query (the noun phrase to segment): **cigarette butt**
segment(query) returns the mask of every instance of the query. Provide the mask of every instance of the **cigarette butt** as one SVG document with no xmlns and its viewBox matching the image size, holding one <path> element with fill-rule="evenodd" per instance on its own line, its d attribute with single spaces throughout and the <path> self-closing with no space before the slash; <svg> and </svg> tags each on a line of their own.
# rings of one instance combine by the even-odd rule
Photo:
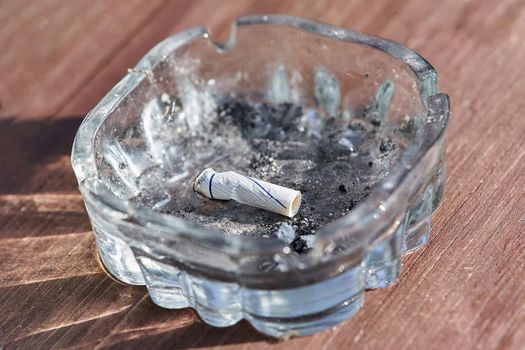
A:
<svg viewBox="0 0 525 350">
<path fill-rule="evenodd" d="M 291 218 L 297 214 L 301 204 L 302 196 L 299 191 L 263 181 L 233 171 L 217 172 L 212 168 L 207 168 L 198 175 L 193 185 L 194 191 L 199 193 L 210 199 L 223 200 L 234 200 L 241 203 L 274 212 Z"/>
</svg>

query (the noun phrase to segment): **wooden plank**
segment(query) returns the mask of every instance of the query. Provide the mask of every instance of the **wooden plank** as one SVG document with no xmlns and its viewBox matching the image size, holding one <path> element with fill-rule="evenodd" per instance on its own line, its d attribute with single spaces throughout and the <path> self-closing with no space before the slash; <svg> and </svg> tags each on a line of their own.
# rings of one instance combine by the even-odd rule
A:
<svg viewBox="0 0 525 350">
<path fill-rule="evenodd" d="M 0 15 L 3 24 L 0 30 L 0 41 L 3 45 L 3 53 L 0 57 L 0 68 L 3 89 L 2 100 L 2 115 L 43 118 L 54 114 L 58 107 L 77 93 L 90 78 L 95 73 L 112 57 L 116 51 L 127 43 L 130 34 L 139 29 L 150 16 L 158 11 L 163 0 L 148 1 L 132 0 L 125 3 L 113 1 L 95 1 L 85 0 L 73 1 L 66 4 L 58 0 L 20 2 L 15 0 L 5 2 L 0 5 Z"/>
<path fill-rule="evenodd" d="M 157 3 L 147 8 L 121 9 L 112 1 L 99 3 L 87 14 L 80 13 L 87 3 L 62 4 L 50 30 L 37 31 L 44 5 L 31 5 L 15 18 L 5 14 L 25 6 L 7 2 L 0 16 L 8 25 L 0 31 L 0 41 L 20 37 L 25 41 L 14 46 L 7 58 L 0 56 L 0 72 L 7 77 L 0 85 L 3 116 L 18 114 L 27 121 L 0 120 L 0 150 L 0 161 L 17 170 L 0 177 L 0 304 L 5 311 L 0 317 L 0 344 L 23 348 L 90 348 L 97 347 L 156 348 L 286 349 L 483 348 L 522 349 L 525 344 L 525 249 L 522 237 L 525 220 L 525 121 L 521 116 L 525 103 L 521 96 L 525 88 L 525 46 L 519 38 L 525 31 L 525 2 L 515 0 L 463 2 L 448 0 L 443 2 L 395 1 L 283 2 L 271 1 L 217 2 L 204 0 L 196 1 Z M 246 322 L 226 329 L 215 329 L 202 324 L 191 310 L 162 310 L 151 303 L 143 287 L 122 286 L 105 275 L 97 262 L 86 216 L 75 194 L 75 180 L 68 164 L 69 144 L 82 117 L 151 46 L 173 32 L 199 24 L 209 24 L 216 36 L 225 37 L 229 21 L 240 14 L 282 12 L 308 17 L 402 41 L 428 58 L 440 73 L 442 90 L 452 95 L 453 111 L 447 151 L 447 192 L 445 202 L 434 217 L 431 242 L 421 250 L 405 258 L 400 283 L 384 290 L 366 292 L 366 304 L 356 317 L 325 333 L 278 343 L 257 334 Z M 113 33 L 113 44 L 86 45 L 92 38 L 111 37 L 106 31 Z M 32 47 L 32 41 L 48 42 L 59 37 L 53 54 L 42 44 Z M 29 68 L 40 55 L 50 55 L 48 63 Z M 123 30 L 119 32 L 103 14 L 109 11 Z M 60 32 L 70 20 L 75 22 L 74 28 Z M 77 73 L 79 59 L 89 67 Z M 90 56 L 95 62 L 85 62 L 93 47 L 97 53 Z M 31 76 L 40 78 L 35 88 Z M 43 121 L 32 117 L 52 116 Z M 18 81 L 17 74 L 28 74 Z M 79 46 L 68 51 L 64 46 Z M 58 6 L 50 1 L 46 6 Z"/>
</svg>

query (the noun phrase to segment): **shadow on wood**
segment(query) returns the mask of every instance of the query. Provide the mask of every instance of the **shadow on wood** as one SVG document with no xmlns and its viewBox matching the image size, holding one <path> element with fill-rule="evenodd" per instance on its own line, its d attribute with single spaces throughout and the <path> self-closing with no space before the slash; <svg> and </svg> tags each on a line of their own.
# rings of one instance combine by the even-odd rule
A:
<svg viewBox="0 0 525 350">
<path fill-rule="evenodd" d="M 2 164 L 0 180 L 0 194 L 14 193 L 16 194 L 42 192 L 65 192 L 76 191 L 77 185 L 70 163 L 70 154 L 75 134 L 84 116 L 73 116 L 58 119 L 52 118 L 44 118 L 36 120 L 26 120 L 7 117 L 0 120 L 0 164 Z"/>
<path fill-rule="evenodd" d="M 101 345 L 105 347 L 150 347 L 155 344 L 181 349 L 270 340 L 259 334 L 245 322 L 225 329 L 212 328 L 201 322 L 191 309 L 171 310 L 162 309 L 151 302 L 144 287 L 123 285 L 112 280 L 98 264 L 95 244 L 91 229 L 70 163 L 70 153 L 74 137 L 83 117 L 74 116 L 60 119 L 19 120 L 8 118 L 0 120 L 0 161 L 1 166 L 0 187 L 0 305 L 3 311 L 0 315 L 0 344 L 23 348 L 32 348 L 37 344 L 42 348 L 78 346 L 89 348 Z"/>
</svg>

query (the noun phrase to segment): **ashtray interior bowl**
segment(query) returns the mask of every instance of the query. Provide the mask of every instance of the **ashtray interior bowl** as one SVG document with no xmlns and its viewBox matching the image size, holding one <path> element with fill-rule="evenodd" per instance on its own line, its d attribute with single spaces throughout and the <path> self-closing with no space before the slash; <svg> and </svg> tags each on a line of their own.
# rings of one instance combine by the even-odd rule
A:
<svg viewBox="0 0 525 350">
<path fill-rule="evenodd" d="M 194 28 L 175 35 L 156 45 L 88 115 L 77 133 L 71 159 L 91 221 L 102 261 L 111 274 L 125 283 L 146 285 L 154 303 L 167 308 L 194 307 L 203 320 L 214 326 L 229 326 L 244 318 L 262 332 L 277 337 L 308 334 L 323 330 L 353 315 L 361 306 L 366 288 L 381 288 L 397 281 L 401 255 L 427 242 L 432 211 L 437 208 L 443 196 L 445 135 L 449 114 L 449 97 L 439 92 L 435 70 L 419 55 L 394 42 L 294 17 L 280 16 L 242 17 L 235 22 L 228 42 L 214 42 L 205 27 Z M 194 179 L 203 169 L 210 167 L 231 170 L 301 191 L 303 202 L 295 218 L 288 218 L 231 201 L 213 201 L 196 194 L 191 187 Z"/>
</svg>

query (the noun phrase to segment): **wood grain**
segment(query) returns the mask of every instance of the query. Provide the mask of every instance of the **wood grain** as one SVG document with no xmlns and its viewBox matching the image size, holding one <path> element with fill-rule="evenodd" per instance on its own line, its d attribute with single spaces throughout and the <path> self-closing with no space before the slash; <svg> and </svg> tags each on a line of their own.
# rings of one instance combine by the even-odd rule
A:
<svg viewBox="0 0 525 350">
<path fill-rule="evenodd" d="M 525 349 L 525 117 L 525 42 L 525 2 L 516 0 L 440 1 L 306 1 L 147 1 L 10 1 L 0 3 L 0 41 L 4 49 L 0 59 L 0 298 L 0 343 L 5 348 L 111 348 L 330 349 Z M 103 96 L 150 47 L 163 38 L 182 29 L 201 24 L 209 25 L 216 37 L 226 36 L 230 20 L 242 14 L 285 13 L 307 17 L 400 41 L 428 58 L 440 73 L 441 89 L 451 95 L 453 110 L 447 149 L 447 190 L 444 204 L 433 218 L 430 244 L 405 258 L 399 283 L 387 289 L 367 292 L 365 305 L 357 316 L 328 332 L 278 343 L 256 333 L 246 322 L 222 330 L 205 326 L 191 310 L 161 310 L 150 301 L 144 288 L 121 285 L 106 275 L 98 263 L 90 228 L 68 160 L 74 134 L 85 113 Z"/>
</svg>

